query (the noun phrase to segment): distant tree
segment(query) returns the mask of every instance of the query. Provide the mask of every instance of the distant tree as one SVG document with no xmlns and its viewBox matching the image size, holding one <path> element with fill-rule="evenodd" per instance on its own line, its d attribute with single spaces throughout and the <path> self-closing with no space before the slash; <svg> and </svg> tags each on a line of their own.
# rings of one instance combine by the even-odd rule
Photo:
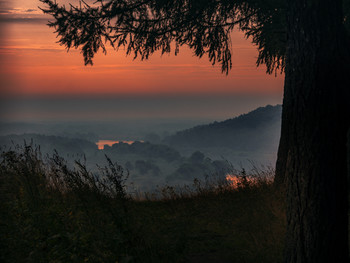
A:
<svg viewBox="0 0 350 263">
<path fill-rule="evenodd" d="M 205 157 L 203 153 L 199 151 L 194 152 L 190 157 L 189 160 L 193 163 L 203 163 L 204 159 L 204 157 Z"/>
<path fill-rule="evenodd" d="M 144 140 L 152 143 L 160 143 L 161 139 L 159 135 L 155 133 L 150 133 L 146 135 L 145 134 Z"/>
<path fill-rule="evenodd" d="M 151 168 L 151 166 L 149 164 L 142 160 L 137 160 L 135 163 L 135 169 L 142 175 L 146 174 Z"/>
<path fill-rule="evenodd" d="M 157 176 L 160 174 L 160 170 L 158 166 L 149 161 L 139 160 L 138 159 L 135 163 L 135 169 L 142 175 L 149 174 Z"/>
<path fill-rule="evenodd" d="M 292 1 L 272 0 L 122 0 L 97 1 L 100 6 L 89 6 L 65 8 L 50 0 L 40 0 L 49 7 L 43 11 L 52 15 L 55 20 L 48 25 L 56 28 L 60 43 L 68 48 L 81 47 L 86 64 L 92 64 L 93 55 L 101 48 L 105 52 L 105 40 L 116 48 L 125 46 L 127 53 L 145 60 L 158 49 L 163 53 L 172 51 L 171 41 L 175 42 L 174 53 L 178 54 L 180 46 L 187 45 L 193 50 L 195 55 L 201 57 L 206 54 L 212 63 L 220 63 L 223 72 L 227 73 L 232 66 L 230 33 L 236 25 L 247 34 L 258 47 L 259 52 L 257 64 L 266 64 L 268 74 L 285 69 L 285 80 L 281 137 L 276 168 L 276 184 L 286 184 L 287 200 L 287 234 L 284 262 L 348 262 L 347 187 L 347 171 L 346 150 L 347 134 L 350 124 L 350 102 L 349 0 L 296 0 Z"/>
<path fill-rule="evenodd" d="M 216 173 L 221 176 L 225 176 L 231 168 L 228 162 L 227 161 L 219 160 L 215 160 L 212 162 L 213 168 L 214 166 L 215 173 Z"/>
<path fill-rule="evenodd" d="M 125 164 L 126 169 L 130 171 L 134 169 L 134 168 L 133 164 L 129 161 L 128 160 Z"/>
</svg>

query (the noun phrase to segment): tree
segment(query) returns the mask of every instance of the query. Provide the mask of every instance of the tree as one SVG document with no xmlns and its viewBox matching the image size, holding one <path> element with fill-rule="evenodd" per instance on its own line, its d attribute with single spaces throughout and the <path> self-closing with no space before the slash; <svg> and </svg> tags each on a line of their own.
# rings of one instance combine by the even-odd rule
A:
<svg viewBox="0 0 350 263">
<path fill-rule="evenodd" d="M 342 1 L 325 0 L 321 1 L 314 0 L 310 1 L 297 0 L 289 2 L 287 10 L 288 32 L 287 58 L 282 119 L 282 134 L 285 141 L 281 141 L 279 150 L 285 156 L 279 156 L 285 161 L 283 170 L 279 173 L 284 173 L 287 190 L 287 223 L 286 262 L 348 262 L 348 214 L 347 193 L 348 189 L 347 178 L 347 134 L 350 122 L 350 83 L 349 79 L 350 67 L 350 45 L 349 36 L 343 24 L 344 20 L 342 13 Z"/>
<path fill-rule="evenodd" d="M 48 25 L 56 28 L 60 43 L 68 48 L 81 47 L 86 64 L 92 64 L 93 55 L 101 48 L 106 52 L 103 39 L 116 48 L 125 46 L 127 53 L 145 60 L 158 49 L 163 53 L 172 51 L 171 43 L 175 42 L 174 53 L 178 54 L 180 45 L 188 45 L 199 58 L 206 54 L 212 63 L 220 63 L 223 72 L 227 74 L 231 67 L 230 33 L 236 25 L 247 34 L 258 47 L 259 53 L 257 64 L 266 64 L 268 74 L 285 70 L 285 82 L 282 119 L 282 129 L 276 169 L 276 185 L 285 185 L 287 196 L 287 230 L 285 256 L 285 262 L 348 262 L 347 183 L 346 143 L 350 122 L 350 95 L 349 82 L 350 64 L 349 39 L 350 19 L 349 0 L 297 0 L 291 1 L 271 0 L 120 0 L 98 1 L 99 5 L 95 6 L 71 7 L 67 9 L 49 0 L 40 0 L 49 7 L 43 11 L 52 15 L 55 20 Z"/>
</svg>

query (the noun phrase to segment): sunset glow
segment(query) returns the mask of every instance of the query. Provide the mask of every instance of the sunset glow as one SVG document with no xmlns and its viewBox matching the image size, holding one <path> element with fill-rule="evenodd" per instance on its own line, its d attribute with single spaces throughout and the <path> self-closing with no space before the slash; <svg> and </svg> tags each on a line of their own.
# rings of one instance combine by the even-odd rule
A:
<svg viewBox="0 0 350 263">
<path fill-rule="evenodd" d="M 100 140 L 95 144 L 97 145 L 99 150 L 103 150 L 105 145 L 110 146 L 111 146 L 118 143 L 125 143 L 130 145 L 134 143 L 134 141 L 122 141 L 106 140 Z"/>
<path fill-rule="evenodd" d="M 238 188 L 243 187 L 246 185 L 254 184 L 257 183 L 257 178 L 254 178 L 246 176 L 240 176 L 228 174 L 227 176 L 226 174 L 226 180 L 233 189 L 237 189 Z"/>
<path fill-rule="evenodd" d="M 0 34 L 0 79 L 0 103 L 8 106 L 2 106 L 0 120 L 18 120 L 22 121 L 60 119 L 109 119 L 133 117 L 190 118 L 201 118 L 220 119 L 232 117 L 266 104 L 278 104 L 282 102 L 283 74 L 267 75 L 265 66 L 256 67 L 257 47 L 244 37 L 243 33 L 237 30 L 232 33 L 232 69 L 227 76 L 221 72 L 220 64 L 213 67 L 206 56 L 199 60 L 187 46 L 181 46 L 179 55 L 154 53 L 148 61 L 133 60 L 133 56 L 126 56 L 124 48 L 117 51 L 108 46 L 106 56 L 100 52 L 94 57 L 94 66 L 84 66 L 81 50 L 72 49 L 68 52 L 58 44 L 54 30 L 46 25 L 50 18 L 39 10 L 38 5 L 43 5 L 37 0 L 0 0 L 0 27 L 2 34 Z M 103 103 L 90 105 L 84 102 L 66 105 L 66 99 L 74 98 L 91 100 L 102 96 L 117 99 L 114 106 L 107 106 Z M 78 4 L 78 0 L 61 0 L 57 3 L 69 3 Z M 63 97 L 63 102 L 46 103 Z M 126 105 L 129 99 L 138 102 Z M 30 100 L 39 101 L 33 104 Z M 56 106 L 61 104 L 66 106 L 60 107 Z M 125 106 L 119 108 L 120 103 Z"/>
<path fill-rule="evenodd" d="M 178 56 L 154 54 L 148 61 L 133 60 L 131 56 L 126 57 L 123 48 L 117 52 L 109 47 L 107 56 L 100 53 L 94 58 L 94 66 L 84 66 L 82 56 L 78 50 L 72 50 L 67 53 L 65 49 L 57 44 L 53 29 L 45 25 L 50 17 L 45 17 L 38 8 L 39 1 L 33 0 L 22 1 L 16 0 L 10 2 L 6 0 L 7 6 L 3 5 L 2 11 L 4 34 L 0 49 L 0 55 L 2 60 L 1 73 L 1 95 L 56 94 L 159 94 L 205 94 L 278 93 L 282 92 L 283 75 L 266 75 L 264 67 L 256 68 L 257 48 L 245 39 L 242 32 L 236 31 L 232 34 L 233 52 L 233 68 L 228 76 L 222 75 L 219 65 L 212 66 L 206 57 L 199 59 L 186 47 L 182 47 Z M 76 3 L 78 1 L 59 1 Z"/>
</svg>

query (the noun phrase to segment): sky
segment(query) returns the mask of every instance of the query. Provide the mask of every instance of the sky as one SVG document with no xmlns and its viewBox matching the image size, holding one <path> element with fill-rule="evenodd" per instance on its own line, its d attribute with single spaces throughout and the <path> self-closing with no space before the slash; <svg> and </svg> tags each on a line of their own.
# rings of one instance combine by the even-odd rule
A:
<svg viewBox="0 0 350 263">
<path fill-rule="evenodd" d="M 110 48 L 106 56 L 101 52 L 94 58 L 94 66 L 84 66 L 83 58 L 79 50 L 72 50 L 68 52 L 58 44 L 53 29 L 45 25 L 50 18 L 42 14 L 38 7 L 43 5 L 37 0 L 0 0 L 0 99 L 1 105 L 0 120 L 15 121 L 25 120 L 30 121 L 76 119 L 127 118 L 131 117 L 192 118 L 225 119 L 267 104 L 278 104 L 282 102 L 283 84 L 284 75 L 266 75 L 264 66 L 256 67 L 257 48 L 238 31 L 232 32 L 233 67 L 228 76 L 221 73 L 220 66 L 212 66 L 205 55 L 202 59 L 195 57 L 190 49 L 182 47 L 179 54 L 161 55 L 157 52 L 147 61 L 133 60 L 132 56 L 126 56 L 122 49 L 117 52 Z M 62 0 L 56 2 L 77 4 L 76 0 Z"/>
</svg>

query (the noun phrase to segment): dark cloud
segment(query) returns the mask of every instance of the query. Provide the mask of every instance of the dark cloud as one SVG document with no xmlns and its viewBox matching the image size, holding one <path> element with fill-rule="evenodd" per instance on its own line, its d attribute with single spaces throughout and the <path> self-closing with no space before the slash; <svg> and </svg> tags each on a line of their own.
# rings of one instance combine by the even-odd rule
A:
<svg viewBox="0 0 350 263">
<path fill-rule="evenodd" d="M 8 8 L 4 8 L 0 6 L 0 14 L 9 14 L 13 13 L 12 10 L 14 9 Z"/>
<path fill-rule="evenodd" d="M 12 22 L 19 23 L 17 22 L 34 23 L 43 22 L 45 19 L 47 22 L 47 18 L 42 14 L 38 14 L 38 9 L 34 8 L 27 8 L 27 9 L 19 7 L 14 7 L 14 3 L 12 1 L 4 0 L 0 0 L 0 23 L 2 23 L 6 22 L 7 23 Z"/>
<path fill-rule="evenodd" d="M 38 11 L 37 9 L 28 9 L 24 11 L 27 12 L 29 12 L 27 13 Z"/>
<path fill-rule="evenodd" d="M 48 18 L 43 16 L 29 17 L 22 17 L 9 15 L 3 16 L 0 15 L 0 23 L 42 23 L 46 24 L 48 22 Z"/>
<path fill-rule="evenodd" d="M 0 5 L 0 23 L 47 23 L 48 19 L 50 18 L 46 15 L 43 14 L 33 13 L 39 11 L 36 9 L 24 9 L 22 10 L 18 8 L 11 8 L 6 6 Z M 0 0 L 0 4 L 5 3 L 7 2 L 1 2 Z"/>
<path fill-rule="evenodd" d="M 12 14 L 14 10 L 14 8 L 11 8 L 8 3 L 9 2 L 0 1 L 0 15 L 3 15 Z"/>
<path fill-rule="evenodd" d="M 268 95 L 264 96 L 258 95 L 200 95 L 196 94 L 192 95 L 164 96 L 160 95 L 146 96 L 128 95 L 130 96 L 104 95 L 100 95 L 85 95 L 73 96 L 65 95 L 43 96 L 36 95 L 21 97 L 8 97 L 0 100 L 0 105 L 6 105 L 12 115 L 8 116 L 0 113 L 0 119 L 12 118 L 21 121 L 21 116 L 31 115 L 32 118 L 38 120 L 56 119 L 69 120 L 109 120 L 121 118 L 190 118 L 199 119 L 203 118 L 215 120 L 220 120 L 233 117 L 233 114 L 242 114 L 254 109 L 262 105 L 281 103 L 281 95 L 274 96 Z"/>
</svg>

